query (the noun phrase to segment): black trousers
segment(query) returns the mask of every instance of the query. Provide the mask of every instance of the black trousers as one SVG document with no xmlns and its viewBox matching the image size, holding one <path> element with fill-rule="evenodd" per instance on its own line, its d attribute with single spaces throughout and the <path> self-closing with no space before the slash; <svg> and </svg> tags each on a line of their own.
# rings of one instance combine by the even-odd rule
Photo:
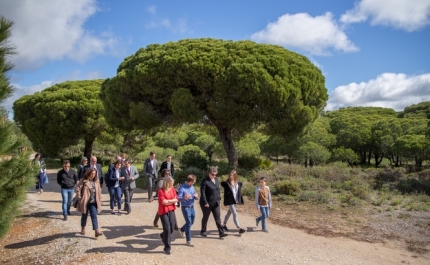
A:
<svg viewBox="0 0 430 265">
<path fill-rule="evenodd" d="M 164 250 L 171 250 L 171 235 L 173 232 L 175 224 L 175 218 L 174 211 L 172 210 L 160 216 L 161 224 L 162 222 L 163 231 L 161 234 L 163 245 L 164 243 Z"/>
<path fill-rule="evenodd" d="M 202 210 L 203 215 L 202 220 L 201 232 L 206 232 L 207 228 L 207 224 L 210 214 L 212 213 L 213 216 L 217 226 L 219 234 L 220 235 L 224 234 L 224 231 L 222 227 L 220 216 L 220 206 L 218 205 L 214 206 L 204 207 L 204 205 L 200 205 Z"/>
<path fill-rule="evenodd" d="M 125 202 L 123 203 L 125 204 L 124 209 L 126 211 L 131 211 L 131 202 L 133 195 L 133 189 L 125 189 L 124 191 L 123 189 L 124 199 Z"/>
</svg>

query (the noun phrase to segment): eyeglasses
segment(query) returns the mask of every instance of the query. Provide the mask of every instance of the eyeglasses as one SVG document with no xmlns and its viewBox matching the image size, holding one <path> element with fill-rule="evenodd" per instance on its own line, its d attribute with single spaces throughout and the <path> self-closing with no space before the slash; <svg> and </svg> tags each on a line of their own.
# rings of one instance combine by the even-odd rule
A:
<svg viewBox="0 0 430 265">
<path fill-rule="evenodd" d="M 210 173 L 211 176 L 216 176 L 218 174 L 216 173 Z"/>
</svg>

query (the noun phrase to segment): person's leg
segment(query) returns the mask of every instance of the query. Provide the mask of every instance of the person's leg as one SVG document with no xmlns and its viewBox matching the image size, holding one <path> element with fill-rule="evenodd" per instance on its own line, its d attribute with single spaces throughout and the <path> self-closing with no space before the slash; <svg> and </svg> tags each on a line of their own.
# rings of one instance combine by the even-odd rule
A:
<svg viewBox="0 0 430 265">
<path fill-rule="evenodd" d="M 88 216 L 89 208 L 88 209 L 89 205 L 87 205 L 86 213 L 82 213 L 81 218 L 81 226 L 83 230 L 86 226 Z"/>
<path fill-rule="evenodd" d="M 160 218 L 162 225 L 163 228 L 162 239 L 164 246 L 164 251 L 168 250 L 169 251 L 170 251 L 171 245 L 170 246 L 171 238 L 171 230 L 169 217 L 168 213 L 161 215 Z"/>
<path fill-rule="evenodd" d="M 125 189 L 124 192 L 124 199 L 125 203 L 123 204 L 125 204 L 124 209 L 125 211 L 130 212 L 130 200 L 129 202 L 130 196 L 129 198 L 130 193 L 128 192 L 131 190 Z"/>
<path fill-rule="evenodd" d="M 67 213 L 70 214 L 71 203 L 74 193 L 74 188 L 70 188 L 72 189 L 68 189 L 67 192 Z"/>
<path fill-rule="evenodd" d="M 62 213 L 65 218 L 67 215 L 67 200 L 68 194 L 67 189 L 63 188 L 61 188 L 62 204 Z"/>
<path fill-rule="evenodd" d="M 135 190 L 131 189 L 130 188 L 129 193 L 128 208 L 131 212 L 131 202 L 133 195 L 133 191 Z"/>
<path fill-rule="evenodd" d="M 119 186 L 117 187 L 115 187 L 115 198 L 117 202 L 118 210 L 118 211 L 121 210 L 122 204 L 122 198 L 121 200 L 122 194 L 121 187 Z"/>
<path fill-rule="evenodd" d="M 87 207 L 89 207 L 89 211 L 92 222 L 93 231 L 94 230 L 98 230 L 98 226 L 97 211 L 97 205 L 96 203 L 92 203 Z"/>
<path fill-rule="evenodd" d="M 230 206 L 232 205 L 229 205 L 229 208 L 225 216 L 223 225 L 226 226 L 227 223 L 229 219 L 231 214 L 231 211 Z"/>
<path fill-rule="evenodd" d="M 147 176 L 147 180 L 148 196 L 148 201 L 153 200 L 152 196 L 153 192 L 153 177 L 151 176 Z"/>
<path fill-rule="evenodd" d="M 160 218 L 158 214 L 158 210 L 154 218 L 153 225 L 156 227 L 158 227 L 158 222 Z"/>
<path fill-rule="evenodd" d="M 266 229 L 266 219 L 267 211 L 267 207 L 260 207 L 260 211 L 262 215 L 261 217 L 262 227 L 263 230 Z"/>
<path fill-rule="evenodd" d="M 207 228 L 207 224 L 211 211 L 210 207 L 205 207 L 201 205 L 200 204 L 202 211 L 202 218 L 201 233 L 206 232 Z"/>
<path fill-rule="evenodd" d="M 115 195 L 115 187 L 108 187 L 108 191 L 110 198 L 110 208 L 112 211 L 112 213 L 114 209 Z"/>
<path fill-rule="evenodd" d="M 191 236 L 190 229 L 192 224 L 191 215 L 192 215 L 191 210 L 193 210 L 193 208 L 191 208 L 181 207 L 182 213 L 184 217 L 185 223 L 180 229 L 185 232 L 186 238 L 187 241 L 191 241 Z"/>
<path fill-rule="evenodd" d="M 220 205 L 211 207 L 211 211 L 212 213 L 218 229 L 219 233 L 220 236 L 225 234 L 225 232 L 222 226 L 220 216 Z"/>
<path fill-rule="evenodd" d="M 233 215 L 233 220 L 237 228 L 240 228 L 240 224 L 239 223 L 236 209 L 236 205 L 234 203 L 233 205 L 229 205 L 229 211 L 231 211 Z"/>
</svg>

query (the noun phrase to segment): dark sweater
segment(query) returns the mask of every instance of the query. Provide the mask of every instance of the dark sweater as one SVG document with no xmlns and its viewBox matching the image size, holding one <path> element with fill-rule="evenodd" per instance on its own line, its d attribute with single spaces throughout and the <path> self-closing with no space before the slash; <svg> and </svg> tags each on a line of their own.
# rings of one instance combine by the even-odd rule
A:
<svg viewBox="0 0 430 265">
<path fill-rule="evenodd" d="M 71 167 L 67 173 L 64 169 L 61 169 L 57 174 L 57 183 L 62 187 L 60 188 L 68 189 L 73 189 L 78 180 L 77 172 L 73 169 Z"/>
</svg>

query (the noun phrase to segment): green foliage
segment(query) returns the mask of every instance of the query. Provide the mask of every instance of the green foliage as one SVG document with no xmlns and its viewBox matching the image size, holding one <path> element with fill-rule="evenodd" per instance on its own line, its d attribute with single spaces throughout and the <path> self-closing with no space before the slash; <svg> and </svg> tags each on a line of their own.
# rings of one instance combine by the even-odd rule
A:
<svg viewBox="0 0 430 265">
<path fill-rule="evenodd" d="M 410 179 L 403 179 L 399 181 L 396 187 L 400 192 L 405 193 L 414 193 L 412 192 L 420 193 L 424 193 L 428 195 L 430 195 L 430 180 L 420 180 L 412 178 Z"/>
<path fill-rule="evenodd" d="M 422 102 L 418 104 L 414 104 L 410 106 L 405 107 L 403 112 L 399 113 L 398 117 L 401 118 L 429 118 L 428 116 L 430 112 L 430 101 L 425 101 L 427 102 Z"/>
<path fill-rule="evenodd" d="M 255 169 L 259 167 L 263 160 L 259 157 L 253 156 L 242 156 L 244 157 L 239 157 L 238 161 L 239 165 L 239 167 L 249 170 Z"/>
<path fill-rule="evenodd" d="M 300 183 L 293 179 L 289 180 L 285 180 L 277 182 L 276 181 L 273 185 L 274 189 L 273 194 L 277 195 L 281 194 L 290 195 L 295 195 L 299 192 L 301 191 L 300 184 Z"/>
<path fill-rule="evenodd" d="M 42 91 L 31 95 L 26 95 L 15 101 L 13 107 L 15 121 L 19 123 L 23 132 L 32 142 L 36 150 L 40 151 L 46 156 L 56 156 L 63 148 L 77 144 L 80 139 L 84 139 L 86 144 L 85 156 L 90 156 L 93 142 L 101 133 L 107 129 L 107 125 L 102 115 L 104 111 L 103 106 L 99 99 L 100 87 L 103 80 L 89 80 L 87 81 L 69 81 L 52 86 Z"/>
<path fill-rule="evenodd" d="M 269 134 L 276 134 L 284 136 L 291 136 L 301 133 L 304 127 L 318 117 L 328 98 L 323 75 L 306 57 L 289 51 L 279 46 L 255 43 L 250 41 L 228 41 L 212 39 L 187 39 L 160 45 L 154 44 L 140 49 L 133 55 L 126 58 L 119 66 L 116 76 L 104 82 L 101 95 L 106 111 L 106 119 L 110 124 L 124 129 L 137 128 L 152 128 L 162 124 L 171 125 L 181 122 L 210 121 L 217 129 L 231 165 L 237 165 L 237 156 L 232 138 L 233 131 L 239 136 L 250 131 L 257 125 L 264 123 Z"/>
<path fill-rule="evenodd" d="M 8 231 L 14 218 L 20 213 L 20 208 L 26 197 L 26 192 L 30 185 L 35 183 L 35 176 L 39 169 L 32 169 L 28 160 L 29 154 L 25 152 L 11 157 L 12 153 L 17 153 L 17 147 L 21 147 L 25 145 L 25 139 L 15 132 L 16 126 L 5 119 L 0 124 L 0 238 L 4 236 Z M 8 39 L 11 35 L 11 28 L 14 23 L 2 17 L 0 19 L 0 103 L 11 94 L 13 90 L 8 77 L 8 72 L 14 67 L 6 58 L 14 53 L 13 46 L 8 44 Z"/>
<path fill-rule="evenodd" d="M 208 166 L 208 162 L 206 156 L 202 155 L 200 151 L 192 150 L 186 150 L 182 155 L 180 159 L 180 163 L 182 168 L 185 169 L 191 167 L 195 167 L 201 170 L 205 170 Z"/>
</svg>

